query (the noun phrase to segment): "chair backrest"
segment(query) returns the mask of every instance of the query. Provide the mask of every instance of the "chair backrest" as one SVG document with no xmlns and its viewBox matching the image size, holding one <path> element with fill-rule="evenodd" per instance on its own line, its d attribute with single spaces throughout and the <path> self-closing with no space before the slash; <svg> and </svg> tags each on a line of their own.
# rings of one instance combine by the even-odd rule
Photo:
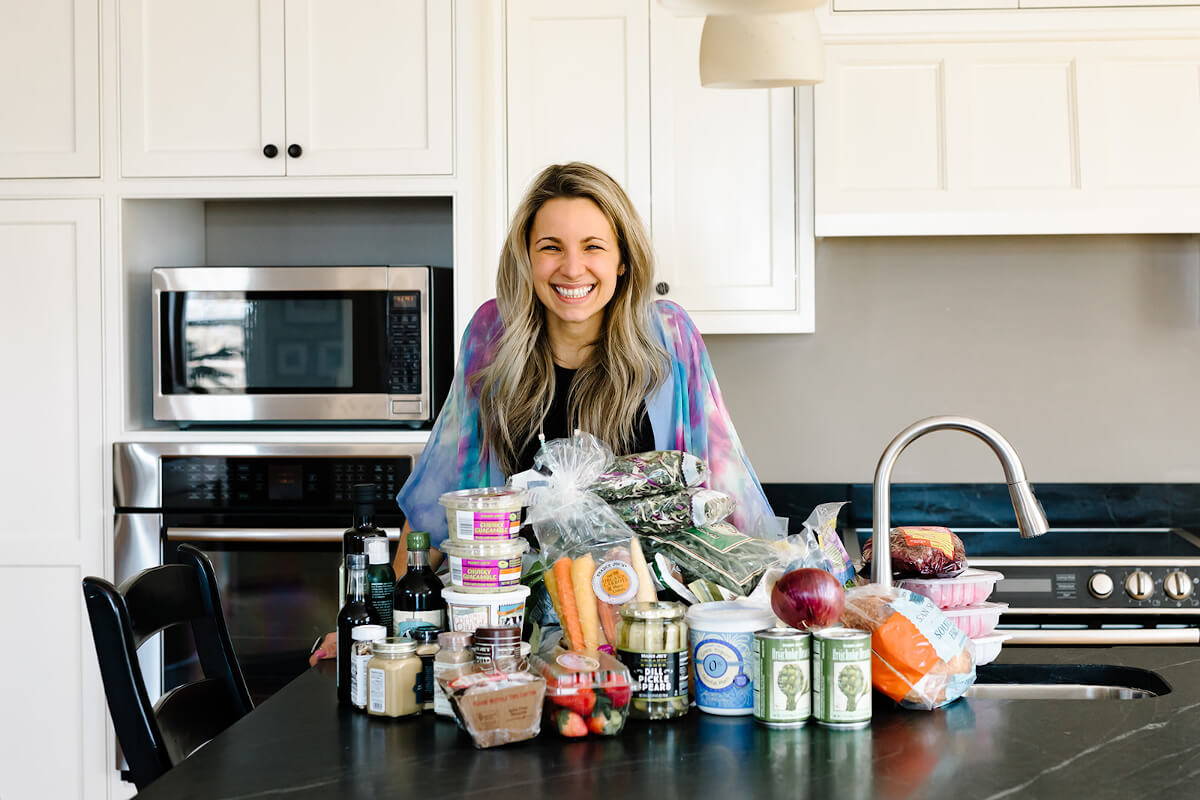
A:
<svg viewBox="0 0 1200 800">
<path fill-rule="evenodd" d="M 105 692 L 117 736 L 130 768 L 131 777 L 139 790 L 254 708 L 227 630 L 214 571 L 210 560 L 198 549 L 183 543 L 177 550 L 181 563 L 148 568 L 117 586 L 99 577 L 85 577 L 82 583 Z M 137 648 L 149 637 L 169 626 L 190 623 L 204 679 L 169 690 L 156 704 L 151 704 L 137 658 Z"/>
</svg>

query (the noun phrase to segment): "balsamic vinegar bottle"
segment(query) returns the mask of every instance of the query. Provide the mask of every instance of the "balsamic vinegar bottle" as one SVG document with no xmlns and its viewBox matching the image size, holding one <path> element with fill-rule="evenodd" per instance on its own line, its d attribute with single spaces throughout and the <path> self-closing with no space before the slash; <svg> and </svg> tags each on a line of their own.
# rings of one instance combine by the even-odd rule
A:
<svg viewBox="0 0 1200 800">
<path fill-rule="evenodd" d="M 343 601 L 346 595 L 345 558 L 351 554 L 367 554 L 367 542 L 371 539 L 381 537 L 386 541 L 386 531 L 375 524 L 375 505 L 377 497 L 376 484 L 364 483 L 353 485 L 355 501 L 351 527 L 345 530 L 343 537 L 342 563 L 339 567 L 339 602 Z M 390 628 L 390 619 L 380 623 Z"/>
<path fill-rule="evenodd" d="M 371 624 L 372 620 L 369 612 L 366 595 L 366 555 L 359 553 L 352 553 L 346 557 L 346 570 L 348 577 L 348 588 L 345 603 L 337 617 L 337 695 L 340 703 L 352 704 L 350 672 L 351 666 L 352 629 L 360 625 Z"/>
<path fill-rule="evenodd" d="M 394 595 L 393 632 L 394 636 L 404 636 L 409 629 L 431 625 L 440 630 L 446 630 L 446 603 L 441 593 L 444 587 L 429 565 L 429 534 L 424 531 L 409 531 L 407 538 L 408 557 L 407 572 L 396 582 Z"/>
</svg>

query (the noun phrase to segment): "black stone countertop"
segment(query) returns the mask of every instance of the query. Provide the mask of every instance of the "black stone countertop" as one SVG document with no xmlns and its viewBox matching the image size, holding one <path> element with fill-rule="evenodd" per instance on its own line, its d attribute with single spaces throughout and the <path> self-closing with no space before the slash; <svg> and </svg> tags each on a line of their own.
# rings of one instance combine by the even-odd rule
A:
<svg viewBox="0 0 1200 800">
<path fill-rule="evenodd" d="M 856 799 L 953 798 L 980 800 L 1087 797 L 1091 800 L 1137 796 L 1193 796 L 1200 776 L 1200 649 L 1186 646 L 1093 648 L 1004 648 L 998 663 L 1119 664 L 1155 670 L 1173 689 L 1161 697 L 1132 700 L 1006 700 L 966 698 L 934 712 L 903 711 L 876 695 L 873 725 L 858 731 L 824 729 L 811 722 L 802 729 L 771 730 L 746 717 L 715 717 L 693 710 L 684 720 L 629 724 L 620 736 L 568 742 L 547 729 L 533 741 L 480 751 L 449 721 L 431 716 L 386 722 L 337 707 L 330 662 L 306 673 L 139 795 L 144 798 L 401 798 L 547 798 L 573 800 L 599 795 L 616 800 L 767 797 Z"/>
</svg>

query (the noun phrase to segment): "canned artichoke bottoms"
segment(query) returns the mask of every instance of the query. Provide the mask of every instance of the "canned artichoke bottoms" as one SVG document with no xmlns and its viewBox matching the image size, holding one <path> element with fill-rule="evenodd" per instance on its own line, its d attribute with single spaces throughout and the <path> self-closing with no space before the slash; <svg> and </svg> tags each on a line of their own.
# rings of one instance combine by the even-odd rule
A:
<svg viewBox="0 0 1200 800">
<path fill-rule="evenodd" d="M 747 715 L 753 712 L 753 682 L 751 661 L 756 631 L 772 627 L 777 622 L 771 610 L 744 603 L 719 601 L 693 605 L 687 610 L 686 619 L 689 630 L 690 653 L 695 681 L 695 697 L 697 705 L 703 712 L 721 715 Z"/>
<path fill-rule="evenodd" d="M 689 707 L 689 657 L 688 629 L 683 619 L 685 610 L 681 603 L 644 601 L 631 603 L 621 608 L 617 639 L 617 656 L 630 671 L 634 687 L 630 716 L 643 719 L 667 719 L 686 715 Z"/>
<path fill-rule="evenodd" d="M 451 539 L 459 541 L 493 541 L 514 539 L 519 535 L 522 508 L 528 499 L 525 490 L 506 486 L 459 490 L 445 493 L 439 497 L 439 502 L 446 510 L 448 526 Z"/>
<path fill-rule="evenodd" d="M 837 627 L 818 631 L 813 634 L 812 679 L 813 714 L 820 725 L 839 728 L 857 728 L 869 725 L 871 717 L 871 633 L 860 630 Z"/>
<path fill-rule="evenodd" d="M 499 592 L 515 589 L 520 582 L 522 555 L 529 546 L 522 537 L 510 540 L 476 541 L 445 540 L 441 547 L 449 562 L 451 582 L 456 590 L 468 592 Z"/>
<path fill-rule="evenodd" d="M 756 632 L 752 662 L 753 694 L 753 712 L 756 720 L 769 727 L 799 727 L 805 725 L 812 711 L 810 686 L 811 638 L 809 632 L 783 627 L 777 627 Z"/>
</svg>

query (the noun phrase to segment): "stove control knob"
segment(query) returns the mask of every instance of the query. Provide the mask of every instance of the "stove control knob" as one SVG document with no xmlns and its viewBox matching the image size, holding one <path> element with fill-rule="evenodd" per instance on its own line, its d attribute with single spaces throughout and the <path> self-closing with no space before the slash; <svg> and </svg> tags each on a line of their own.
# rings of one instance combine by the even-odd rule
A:
<svg viewBox="0 0 1200 800">
<path fill-rule="evenodd" d="M 1191 595 L 1193 589 L 1193 585 L 1190 577 L 1185 572 L 1179 571 L 1173 571 L 1166 576 L 1164 580 L 1164 591 L 1170 599 L 1177 601 L 1181 601 L 1187 598 Z"/>
<path fill-rule="evenodd" d="M 1149 574 L 1141 570 L 1136 570 L 1127 576 L 1124 584 L 1127 594 L 1132 598 L 1139 601 L 1148 599 L 1153 594 L 1154 588 L 1153 580 Z"/>
<path fill-rule="evenodd" d="M 1106 573 L 1101 572 L 1093 574 L 1089 579 L 1088 584 L 1089 591 L 1095 598 L 1102 599 L 1108 598 L 1112 593 L 1114 588 L 1114 583 L 1111 577 Z"/>
</svg>

